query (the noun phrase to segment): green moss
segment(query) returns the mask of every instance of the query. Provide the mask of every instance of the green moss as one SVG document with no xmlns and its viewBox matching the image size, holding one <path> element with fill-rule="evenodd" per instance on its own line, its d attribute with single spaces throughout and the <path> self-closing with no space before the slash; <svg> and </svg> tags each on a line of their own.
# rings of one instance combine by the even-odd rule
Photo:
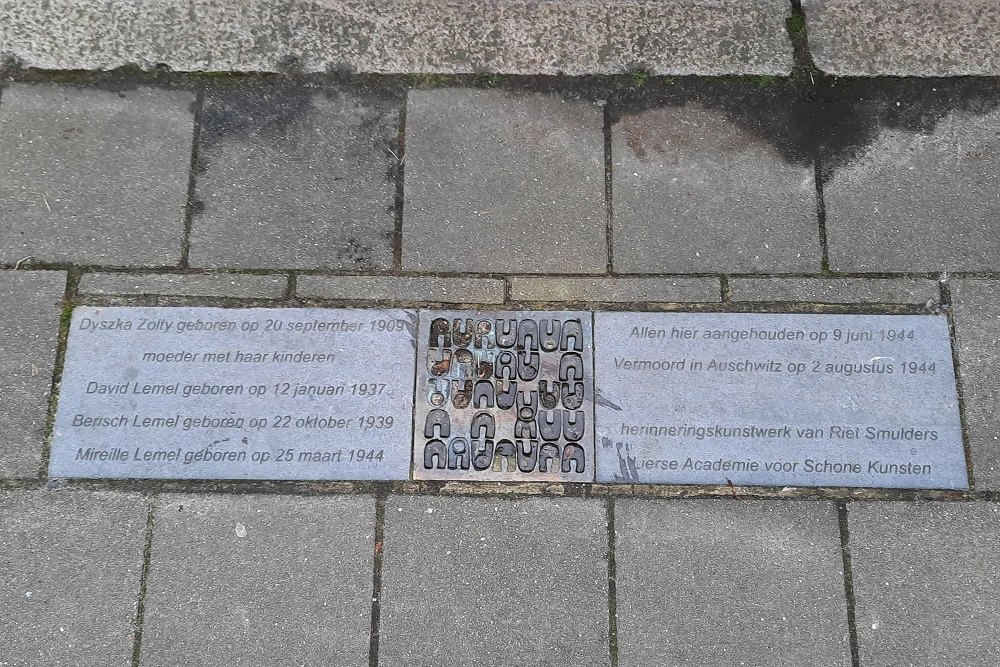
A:
<svg viewBox="0 0 1000 667">
<path fill-rule="evenodd" d="M 745 81 L 750 85 L 760 88 L 767 88 L 772 86 L 779 82 L 784 80 L 784 78 L 773 75 L 757 75 L 745 77 Z"/>
<path fill-rule="evenodd" d="M 67 304 L 62 307 L 60 315 L 60 331 L 64 331 L 68 332 L 73 310 L 73 306 L 71 304 Z"/>
<path fill-rule="evenodd" d="M 65 302 L 60 311 L 60 326 L 58 338 L 58 348 L 56 368 L 57 376 L 61 376 L 63 361 L 68 338 L 73 308 L 72 304 Z M 43 461 L 47 461 L 58 406 L 59 392 L 51 391 L 48 397 L 48 410 L 46 425 Z M 40 473 L 43 477 L 47 474 L 44 466 Z"/>
<path fill-rule="evenodd" d="M 786 27 L 790 36 L 793 41 L 800 41 L 804 42 L 807 38 L 805 18 L 804 14 L 795 11 L 786 21 Z"/>
<path fill-rule="evenodd" d="M 633 88 L 637 89 L 641 89 L 649 82 L 650 74 L 647 70 L 635 70 L 630 73 Z"/>
<path fill-rule="evenodd" d="M 830 80 L 814 65 L 809 48 L 807 27 L 805 15 L 801 9 L 796 9 L 785 22 L 789 38 L 792 43 L 795 61 L 795 67 L 791 77 L 794 83 L 802 85 L 815 85 L 828 82 Z"/>
<path fill-rule="evenodd" d="M 490 74 L 486 75 L 480 75 L 477 80 L 477 82 L 480 86 L 494 88 L 501 86 L 503 82 L 503 77 L 498 74 Z"/>
</svg>

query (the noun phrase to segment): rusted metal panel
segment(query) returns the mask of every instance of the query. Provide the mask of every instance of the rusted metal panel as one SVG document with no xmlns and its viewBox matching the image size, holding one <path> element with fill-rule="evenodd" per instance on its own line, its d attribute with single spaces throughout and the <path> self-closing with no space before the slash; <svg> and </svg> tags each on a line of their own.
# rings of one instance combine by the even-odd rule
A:
<svg viewBox="0 0 1000 667">
<path fill-rule="evenodd" d="M 416 398 L 413 443 L 413 475 L 415 479 L 505 481 L 594 481 L 592 317 L 589 312 L 565 311 L 422 311 L 419 318 Z"/>
</svg>

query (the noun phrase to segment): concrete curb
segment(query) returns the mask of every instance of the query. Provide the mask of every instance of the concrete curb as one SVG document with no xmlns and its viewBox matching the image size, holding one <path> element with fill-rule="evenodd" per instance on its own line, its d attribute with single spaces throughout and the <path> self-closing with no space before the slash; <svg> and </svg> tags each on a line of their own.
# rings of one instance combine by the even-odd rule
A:
<svg viewBox="0 0 1000 667">
<path fill-rule="evenodd" d="M 787 74 L 792 68 L 792 47 L 784 25 L 791 8 L 787 0 L 249 0 L 53 0 L 44 3 L 21 0 L 0 0 L 0 55 L 29 68 L 107 70 L 133 64 L 145 69 L 164 65 L 176 71 L 280 71 L 292 68 L 313 72 L 344 70 L 371 73 L 495 73 L 529 75 L 613 74 L 641 68 L 660 75 Z"/>
<path fill-rule="evenodd" d="M 803 0 L 809 34 L 810 47 L 816 65 L 826 73 L 842 76 L 935 76 L 1000 75 L 1000 2 L 993 0 Z"/>
</svg>

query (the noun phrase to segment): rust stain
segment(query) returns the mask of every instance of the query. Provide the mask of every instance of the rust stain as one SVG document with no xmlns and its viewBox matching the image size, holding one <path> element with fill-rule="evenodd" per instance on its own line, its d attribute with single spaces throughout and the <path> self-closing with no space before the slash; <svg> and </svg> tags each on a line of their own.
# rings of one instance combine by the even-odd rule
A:
<svg viewBox="0 0 1000 667">
<path fill-rule="evenodd" d="M 647 154 L 642 140 L 642 134 L 640 130 L 629 123 L 626 123 L 625 127 L 626 137 L 626 143 L 636 156 L 643 157 Z"/>
</svg>

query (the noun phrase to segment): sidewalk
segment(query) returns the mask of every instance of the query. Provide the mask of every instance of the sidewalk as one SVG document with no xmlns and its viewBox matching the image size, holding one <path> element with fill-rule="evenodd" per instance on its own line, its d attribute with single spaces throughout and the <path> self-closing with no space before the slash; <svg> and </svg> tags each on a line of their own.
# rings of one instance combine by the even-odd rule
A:
<svg viewBox="0 0 1000 667">
<path fill-rule="evenodd" d="M 991 666 L 1000 663 L 1000 346 L 1000 86 L 996 79 L 838 79 L 798 69 L 789 77 L 569 78 L 84 74 L 15 70 L 0 92 L 0 486 L 0 665 L 621 665 Z M 149 305 L 377 307 L 934 314 L 948 319 L 953 338 L 971 479 L 968 492 L 564 484 L 356 483 L 64 480 L 48 478 L 48 446 L 71 309 L 77 305 Z"/>
</svg>

